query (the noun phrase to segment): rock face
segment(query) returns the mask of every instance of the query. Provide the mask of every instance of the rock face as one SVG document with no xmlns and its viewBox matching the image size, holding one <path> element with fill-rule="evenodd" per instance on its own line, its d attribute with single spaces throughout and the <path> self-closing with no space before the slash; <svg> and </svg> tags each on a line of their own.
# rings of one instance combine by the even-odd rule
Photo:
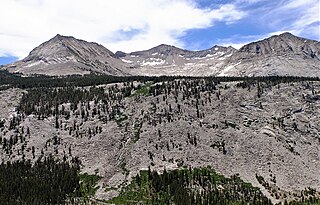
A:
<svg viewBox="0 0 320 205">
<path fill-rule="evenodd" d="M 317 41 L 309 40 L 295 36 L 289 33 L 284 33 L 277 36 L 273 36 L 264 40 L 248 44 L 239 49 L 240 50 L 229 58 L 227 64 L 233 66 L 231 69 L 223 71 L 225 75 L 242 76 L 255 76 L 278 75 L 310 76 L 320 76 L 320 43 Z"/>
<path fill-rule="evenodd" d="M 242 47 L 238 52 L 260 55 L 290 55 L 294 54 L 298 55 L 302 55 L 306 58 L 313 58 L 320 59 L 320 52 L 319 54 L 320 45 L 318 41 L 307 40 L 293 35 L 289 33 L 284 33 L 278 36 L 274 36 L 264 40 L 248 44 Z"/>
<path fill-rule="evenodd" d="M 162 44 L 149 50 L 126 53 L 119 51 L 114 54 L 103 46 L 96 43 L 89 43 L 85 41 L 59 35 L 35 48 L 26 58 L 3 68 L 12 72 L 20 72 L 27 74 L 64 75 L 96 73 L 114 75 L 144 75 L 153 76 L 170 75 L 193 76 L 267 76 L 274 75 L 307 76 L 320 77 L 320 42 L 301 38 L 288 33 L 284 33 L 259 41 L 248 44 L 237 50 L 231 47 L 215 46 L 209 49 L 200 51 L 193 51 L 185 50 L 172 46 Z"/>
<path fill-rule="evenodd" d="M 22 60 L 12 64 L 5 68 L 11 72 L 20 72 L 24 74 L 33 74 L 56 75 L 88 74 L 91 73 L 101 73 L 113 75 L 124 75 L 126 74 L 124 70 L 125 66 L 113 53 L 101 45 L 95 43 L 91 43 L 71 37 L 56 35 L 55 37 L 44 43 L 32 50 L 28 56 Z"/>
</svg>

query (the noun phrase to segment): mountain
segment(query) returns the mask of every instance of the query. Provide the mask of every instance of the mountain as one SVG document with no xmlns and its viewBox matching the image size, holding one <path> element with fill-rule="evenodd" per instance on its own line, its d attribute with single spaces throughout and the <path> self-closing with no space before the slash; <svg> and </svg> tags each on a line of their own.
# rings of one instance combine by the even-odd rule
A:
<svg viewBox="0 0 320 205">
<path fill-rule="evenodd" d="M 96 43 L 90 43 L 70 37 L 58 35 L 31 51 L 28 57 L 22 60 L 2 68 L 12 72 L 20 72 L 28 74 L 63 75 L 95 73 L 126 76 L 131 75 L 136 75 L 159 76 L 164 75 L 197 76 L 269 76 L 274 75 L 289 76 L 320 76 L 320 43 L 317 41 L 301 38 L 288 33 L 279 34 L 260 41 L 249 43 L 238 50 L 232 47 L 215 46 L 209 49 L 198 51 L 192 51 L 186 50 L 169 45 L 162 44 L 148 50 L 126 53 L 119 51 L 114 54 L 103 46 Z"/>
<path fill-rule="evenodd" d="M 237 52 L 228 59 L 227 64 L 231 66 L 223 71 L 224 75 L 239 76 L 257 76 L 280 75 L 309 76 L 320 76 L 320 42 L 306 39 L 295 36 L 289 33 L 283 33 L 283 34 L 270 37 L 266 39 L 248 44 L 244 46 Z"/>
<path fill-rule="evenodd" d="M 100 73 L 112 75 L 126 75 L 125 71 L 123 70 L 126 66 L 123 62 L 116 57 L 113 53 L 101 45 L 95 43 L 91 43 L 81 40 L 79 40 L 73 37 L 63 36 L 58 34 L 56 36 L 32 50 L 28 56 L 22 60 L 14 63 L 4 68 L 11 72 L 20 72 L 24 74 L 33 74 L 56 75 L 88 74 L 89 73 Z"/>
<path fill-rule="evenodd" d="M 34 49 L 25 59 L 1 68 L 13 72 L 29 74 L 64 75 L 93 73 L 123 76 L 129 76 L 123 78 L 105 75 L 71 76 L 64 78 L 49 78 L 42 76 L 19 76 L 0 69 L 0 204 L 8 205 L 15 204 L 181 204 L 185 205 L 202 204 L 320 204 L 319 152 L 320 138 L 320 79 L 287 76 L 228 78 L 204 77 L 200 78 L 178 77 L 145 77 L 128 75 L 242 76 L 265 75 L 286 75 L 319 76 L 319 42 L 297 37 L 288 32 L 256 42 L 250 43 L 237 50 L 231 47 L 214 46 L 210 49 L 199 51 L 190 51 L 163 44 L 148 50 L 129 53 L 119 51 L 114 54 L 103 46 L 70 37 L 58 35 Z"/>
<path fill-rule="evenodd" d="M 130 54 L 121 53 L 118 57 L 125 62 L 130 64 L 135 68 L 131 72 L 137 75 L 141 74 L 150 75 L 177 75 L 200 76 L 265 76 L 278 75 L 283 76 L 287 75 L 296 76 L 320 76 L 320 42 L 301 38 L 288 33 L 284 33 L 280 35 L 276 35 L 266 39 L 245 45 L 238 50 L 230 47 L 215 46 L 207 50 L 199 51 L 189 51 L 166 45 L 161 45 L 149 50 L 130 53 Z"/>
<path fill-rule="evenodd" d="M 233 47 L 229 47 L 215 46 L 211 48 L 206 50 L 196 51 L 191 51 L 178 48 L 174 46 L 162 44 L 149 50 L 133 52 L 128 54 L 121 52 L 117 52 L 119 57 L 122 61 L 131 65 L 131 73 L 135 75 L 143 74 L 146 75 L 180 75 L 203 76 L 217 74 L 212 70 L 217 71 L 219 68 L 224 66 L 224 60 L 232 55 L 236 51 Z"/>
</svg>

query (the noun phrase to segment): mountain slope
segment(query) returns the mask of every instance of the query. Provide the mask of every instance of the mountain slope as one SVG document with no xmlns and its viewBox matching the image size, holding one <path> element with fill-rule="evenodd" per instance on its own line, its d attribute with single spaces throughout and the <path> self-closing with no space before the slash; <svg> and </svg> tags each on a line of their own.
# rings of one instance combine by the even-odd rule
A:
<svg viewBox="0 0 320 205">
<path fill-rule="evenodd" d="M 58 35 L 31 51 L 28 57 L 22 60 L 2 68 L 12 72 L 20 72 L 28 74 L 63 75 L 96 73 L 112 75 L 136 75 L 159 76 L 163 75 L 184 76 L 270 76 L 274 75 L 287 76 L 303 76 L 320 77 L 320 43 L 317 41 L 301 38 L 288 33 L 284 33 L 259 41 L 250 43 L 237 50 L 232 47 L 215 46 L 207 50 L 195 51 L 186 50 L 173 46 L 162 44 L 148 50 L 126 53 L 119 51 L 114 54 L 103 46 L 96 43 L 90 43 L 70 37 Z"/>
<path fill-rule="evenodd" d="M 3 143 L 0 147 L 0 160 L 5 162 L 26 159 L 34 160 L 49 155 L 70 160 L 75 156 L 82 162 L 81 171 L 102 176 L 96 198 L 107 199 L 118 194 L 121 187 L 141 170 L 151 169 L 158 171 L 178 169 L 182 167 L 205 167 L 210 166 L 225 176 L 237 175 L 254 186 L 259 187 L 264 194 L 275 202 L 302 198 L 301 193 L 310 193 L 320 198 L 320 180 L 319 176 L 320 158 L 319 154 L 320 136 L 320 82 L 301 82 L 279 83 L 287 80 L 283 78 L 270 78 L 268 82 L 249 79 L 238 82 L 225 82 L 217 83 L 217 79 L 210 78 L 198 79 L 186 79 L 158 82 L 139 82 L 121 83 L 88 87 L 42 88 L 28 90 L 10 89 L 0 91 L 0 107 L 0 135 Z M 316 189 L 311 192 L 304 192 L 305 189 Z"/>
<path fill-rule="evenodd" d="M 121 52 L 117 52 L 118 56 L 124 62 L 128 63 L 132 68 L 130 72 L 135 75 L 178 75 L 201 76 L 215 75 L 225 65 L 224 60 L 232 55 L 237 49 L 230 47 L 215 46 L 211 48 L 206 50 L 196 51 L 191 51 L 178 48 L 177 47 L 163 44 L 148 50 L 133 52 L 128 54 Z"/>
<path fill-rule="evenodd" d="M 276 35 L 266 39 L 248 44 L 237 50 L 231 47 L 227 47 L 215 46 L 209 49 L 201 51 L 190 51 L 177 48 L 173 46 L 161 45 L 145 51 L 134 52 L 129 54 L 118 52 L 118 56 L 123 61 L 131 65 L 132 68 L 131 73 L 135 75 L 176 75 L 199 76 L 261 76 L 280 75 L 303 76 L 320 76 L 320 42 L 301 38 L 288 33 L 284 33 L 280 35 Z"/>
<path fill-rule="evenodd" d="M 101 45 L 95 43 L 91 43 L 81 40 L 76 39 L 73 37 L 62 36 L 58 34 L 53 38 L 32 50 L 28 56 L 22 60 L 5 67 L 9 72 L 20 72 L 26 74 L 62 75 L 80 74 L 99 73 L 114 75 L 123 75 L 127 73 L 123 70 L 125 66 L 113 53 Z"/>
<path fill-rule="evenodd" d="M 232 67 L 223 71 L 220 75 L 237 76 L 256 76 L 279 75 L 309 76 L 320 76 L 320 42 L 306 39 L 295 36 L 289 33 L 283 33 L 283 34 L 270 37 L 266 39 L 248 44 L 239 49 L 239 51 L 235 53 L 228 59 L 227 64 Z"/>
</svg>

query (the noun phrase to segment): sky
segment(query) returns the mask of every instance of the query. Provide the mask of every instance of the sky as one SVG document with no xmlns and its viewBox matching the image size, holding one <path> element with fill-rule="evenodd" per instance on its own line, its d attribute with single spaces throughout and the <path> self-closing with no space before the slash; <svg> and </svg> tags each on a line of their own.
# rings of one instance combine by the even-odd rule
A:
<svg viewBox="0 0 320 205">
<path fill-rule="evenodd" d="M 113 52 L 119 51 L 130 52 L 149 49 L 160 44 L 167 44 L 190 50 L 198 50 L 207 49 L 215 45 L 230 46 L 239 48 L 245 44 L 285 32 L 289 32 L 302 37 L 320 41 L 320 0 L 0 0 L 1 5 L 0 20 L 0 65 L 9 63 L 26 57 L 32 49 L 58 34 L 70 36 L 92 42 L 96 42 L 103 45 Z"/>
</svg>

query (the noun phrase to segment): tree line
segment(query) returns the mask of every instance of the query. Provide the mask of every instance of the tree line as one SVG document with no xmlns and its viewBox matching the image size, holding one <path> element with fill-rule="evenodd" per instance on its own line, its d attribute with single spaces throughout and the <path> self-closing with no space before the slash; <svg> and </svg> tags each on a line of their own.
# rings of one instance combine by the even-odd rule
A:
<svg viewBox="0 0 320 205">
<path fill-rule="evenodd" d="M 117 204 L 148 204 L 159 205 L 164 204 L 187 205 L 208 205 L 213 204 L 217 205 L 238 204 L 246 204 L 265 205 L 272 204 L 270 200 L 262 194 L 260 190 L 252 186 L 251 184 L 243 182 L 239 177 L 235 175 L 229 178 L 219 174 L 209 167 L 203 168 L 185 168 L 168 171 L 164 170 L 161 174 L 155 171 L 147 170 L 149 171 L 142 171 L 137 175 L 135 176 L 130 185 L 129 185 L 123 189 L 119 196 L 109 201 L 109 202 Z"/>
<path fill-rule="evenodd" d="M 214 76 L 204 77 L 173 76 L 121 76 L 99 75 L 92 74 L 86 75 L 75 75 L 55 77 L 54 76 L 36 75 L 23 77 L 19 74 L 14 74 L 7 72 L 9 71 L 0 70 L 0 90 L 7 89 L 11 87 L 16 87 L 26 89 L 26 88 L 43 87 L 55 87 L 78 86 L 88 86 L 106 84 L 124 82 L 140 81 L 144 82 L 151 81 L 156 82 L 171 81 L 177 79 L 208 79 L 212 81 L 221 82 L 242 81 L 251 83 L 255 81 L 264 82 L 270 81 L 280 83 L 302 81 L 319 81 L 320 79 L 319 77 L 310 77 L 288 76 L 275 76 L 253 77 L 229 77 L 225 76 L 221 77 Z"/>
<path fill-rule="evenodd" d="M 15 205 L 48 204 L 64 204 L 68 198 L 81 197 L 80 186 L 80 179 L 78 174 L 79 170 L 79 161 L 74 158 L 71 164 L 65 161 L 57 161 L 52 157 L 48 157 L 41 160 L 37 160 L 33 165 L 30 160 L 1 163 L 0 166 L 0 204 L 9 205 L 17 204 Z"/>
</svg>

